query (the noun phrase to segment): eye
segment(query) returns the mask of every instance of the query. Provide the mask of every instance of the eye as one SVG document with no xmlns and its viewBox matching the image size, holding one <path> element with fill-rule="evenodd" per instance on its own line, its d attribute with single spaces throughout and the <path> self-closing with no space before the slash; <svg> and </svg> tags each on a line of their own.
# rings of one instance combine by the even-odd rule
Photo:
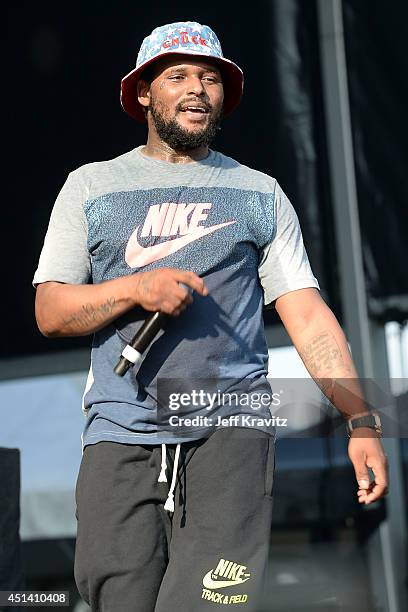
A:
<svg viewBox="0 0 408 612">
<path fill-rule="evenodd" d="M 178 74 L 176 75 L 170 75 L 169 79 L 172 80 L 177 81 L 182 79 L 183 77 L 182 75 Z"/>
<path fill-rule="evenodd" d="M 215 83 L 217 82 L 217 78 L 214 76 L 204 76 L 203 79 L 211 83 Z"/>
</svg>

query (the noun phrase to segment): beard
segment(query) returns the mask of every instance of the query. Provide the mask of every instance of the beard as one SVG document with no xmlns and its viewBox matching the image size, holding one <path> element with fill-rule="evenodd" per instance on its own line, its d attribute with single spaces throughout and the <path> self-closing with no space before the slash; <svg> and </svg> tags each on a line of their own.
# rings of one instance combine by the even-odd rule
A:
<svg viewBox="0 0 408 612">
<path fill-rule="evenodd" d="M 166 120 L 160 110 L 160 105 L 151 100 L 148 109 L 151 114 L 155 128 L 159 137 L 163 141 L 174 150 L 185 151 L 191 150 L 203 146 L 207 146 L 213 141 L 219 130 L 223 114 L 223 106 L 217 114 L 211 114 L 206 126 L 196 131 L 190 131 L 179 124 L 175 118 Z M 180 111 L 179 106 L 175 110 Z"/>
</svg>

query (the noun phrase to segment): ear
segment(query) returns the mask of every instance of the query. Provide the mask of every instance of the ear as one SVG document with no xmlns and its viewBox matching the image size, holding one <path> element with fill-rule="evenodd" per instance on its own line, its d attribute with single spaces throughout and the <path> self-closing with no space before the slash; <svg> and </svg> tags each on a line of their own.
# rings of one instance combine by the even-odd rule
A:
<svg viewBox="0 0 408 612">
<path fill-rule="evenodd" d="M 140 79 L 137 84 L 137 91 L 138 101 L 142 106 L 146 108 L 149 106 L 150 100 L 150 83 L 142 79 Z"/>
</svg>

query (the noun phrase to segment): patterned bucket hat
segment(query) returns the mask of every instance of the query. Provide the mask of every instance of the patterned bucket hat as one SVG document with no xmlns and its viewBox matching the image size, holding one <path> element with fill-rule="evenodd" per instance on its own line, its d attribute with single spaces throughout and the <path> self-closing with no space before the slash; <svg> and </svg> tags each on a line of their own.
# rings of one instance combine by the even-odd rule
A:
<svg viewBox="0 0 408 612">
<path fill-rule="evenodd" d="M 145 122 L 145 116 L 142 107 L 137 100 L 137 84 L 143 70 L 148 66 L 162 57 L 170 54 L 189 55 L 205 59 L 209 58 L 217 64 L 223 77 L 224 93 L 224 115 L 230 114 L 240 102 L 243 90 L 243 72 L 235 63 L 223 56 L 220 43 L 216 35 L 208 26 L 193 22 L 179 22 L 157 27 L 149 36 L 144 39 L 137 57 L 136 67 L 121 80 L 121 104 L 125 111 L 132 117 L 140 122 Z"/>
</svg>

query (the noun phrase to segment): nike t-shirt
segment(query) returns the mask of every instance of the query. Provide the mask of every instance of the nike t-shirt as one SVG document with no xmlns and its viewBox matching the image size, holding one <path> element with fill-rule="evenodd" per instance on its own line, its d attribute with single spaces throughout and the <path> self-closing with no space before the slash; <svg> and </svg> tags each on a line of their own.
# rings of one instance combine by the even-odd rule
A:
<svg viewBox="0 0 408 612">
<path fill-rule="evenodd" d="M 76 284 L 97 283 L 127 275 L 165 267 L 192 270 L 203 278 L 209 291 L 209 296 L 192 295 L 194 300 L 178 317 L 173 317 L 151 345 L 138 371 L 131 369 L 122 378 L 113 371 L 123 350 L 149 314 L 140 307 L 136 307 L 93 335 L 89 374 L 83 396 L 83 409 L 86 416 L 82 445 L 106 441 L 139 444 L 175 443 L 198 439 L 208 434 L 208 422 L 170 426 L 168 415 L 211 415 L 212 427 L 218 422 L 217 415 L 230 416 L 247 414 L 258 417 L 249 425 L 273 432 L 268 406 L 221 405 L 220 394 L 238 389 L 253 393 L 271 389 L 266 379 L 268 368 L 268 351 L 263 329 L 262 308 L 287 292 L 308 287 L 320 288 L 308 261 L 297 216 L 290 202 L 275 179 L 212 150 L 204 161 L 176 164 L 146 157 L 140 147 L 111 160 L 84 165 L 69 175 L 54 205 L 32 286 L 48 281 Z M 200 386 L 219 393 L 205 406 L 186 400 L 181 408 L 164 406 L 161 398 L 173 393 L 173 399 L 185 392 L 198 391 Z"/>
</svg>

